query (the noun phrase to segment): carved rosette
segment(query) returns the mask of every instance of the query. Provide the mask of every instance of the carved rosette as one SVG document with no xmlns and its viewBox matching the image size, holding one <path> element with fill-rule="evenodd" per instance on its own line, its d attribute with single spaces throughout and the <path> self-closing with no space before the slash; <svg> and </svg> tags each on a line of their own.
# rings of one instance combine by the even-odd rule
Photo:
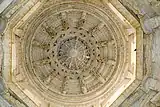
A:
<svg viewBox="0 0 160 107">
<path fill-rule="evenodd" d="M 100 98 L 104 97 L 111 88 L 122 75 L 124 71 L 123 70 L 128 59 L 127 53 L 126 42 L 124 35 L 119 24 L 118 18 L 116 16 L 109 8 L 110 7 L 97 6 L 80 2 L 64 2 L 66 3 L 54 4 L 49 3 L 45 5 L 36 12 L 33 17 L 31 17 L 26 25 L 26 29 L 23 41 L 24 65 L 26 70 L 25 73 L 28 77 L 34 84 L 35 89 L 42 94 L 45 98 L 55 102 L 66 104 L 71 104 L 75 105 L 91 101 L 99 100 Z"/>
</svg>

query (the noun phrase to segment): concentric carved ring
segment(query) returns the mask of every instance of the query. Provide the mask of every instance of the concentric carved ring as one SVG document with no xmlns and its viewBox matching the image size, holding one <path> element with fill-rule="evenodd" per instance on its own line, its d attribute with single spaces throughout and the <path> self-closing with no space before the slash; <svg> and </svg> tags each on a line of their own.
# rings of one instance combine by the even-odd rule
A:
<svg viewBox="0 0 160 107">
<path fill-rule="evenodd" d="M 114 16 L 108 8 L 104 11 L 99 7 L 93 5 L 77 2 L 70 2 L 68 3 L 64 3 L 48 7 L 45 7 L 44 11 L 40 10 L 37 13 L 34 17 L 30 19 L 30 27 L 26 33 L 27 39 L 24 44 L 25 50 L 26 71 L 27 74 L 34 83 L 37 90 L 43 90 L 43 94 L 53 101 L 63 102 L 67 103 L 71 102 L 75 102 L 79 103 L 91 100 L 106 93 L 108 89 L 112 86 L 114 81 L 122 74 L 124 67 L 123 65 L 126 60 L 124 56 L 126 53 L 124 47 L 124 38 L 117 24 L 115 24 Z M 113 77 L 115 79 L 112 81 Z M 95 95 L 94 93 L 98 93 Z"/>
</svg>

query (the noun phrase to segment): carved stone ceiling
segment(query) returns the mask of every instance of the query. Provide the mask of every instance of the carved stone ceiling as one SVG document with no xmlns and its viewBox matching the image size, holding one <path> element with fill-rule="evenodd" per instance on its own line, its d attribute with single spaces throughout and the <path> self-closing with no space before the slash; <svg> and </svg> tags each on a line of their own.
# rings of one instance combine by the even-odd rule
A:
<svg viewBox="0 0 160 107">
<path fill-rule="evenodd" d="M 141 36 L 138 22 L 134 18 L 118 1 L 116 1 L 110 3 L 106 1 L 85 1 L 67 0 L 63 1 L 59 0 L 55 1 L 46 1 L 44 2 L 31 0 L 26 6 L 28 10 L 25 14 L 24 8 L 10 20 L 10 24 L 6 32 L 7 32 L 13 35 L 11 39 L 13 43 L 11 47 L 14 55 L 12 58 L 12 72 L 11 76 L 14 85 L 14 82 L 26 96 L 30 98 L 37 106 L 45 104 L 52 106 L 60 107 L 65 106 L 69 107 L 73 106 L 82 107 L 100 107 L 95 105 L 108 106 L 110 106 L 131 84 L 135 82 L 136 78 L 140 78 L 142 77 L 137 77 L 136 72 L 140 73 L 139 69 L 141 65 L 135 66 L 141 62 L 141 58 L 136 59 L 137 55 L 142 55 L 135 51 L 140 48 Z M 11 87 L 13 86 L 8 86 L 14 91 L 16 90 Z M 33 98 L 32 96 L 38 96 Z"/>
</svg>

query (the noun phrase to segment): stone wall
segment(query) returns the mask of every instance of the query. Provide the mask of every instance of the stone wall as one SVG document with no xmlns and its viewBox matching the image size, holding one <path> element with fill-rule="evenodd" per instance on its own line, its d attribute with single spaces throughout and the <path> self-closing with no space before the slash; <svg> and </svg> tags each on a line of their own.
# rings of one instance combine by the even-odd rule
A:
<svg viewBox="0 0 160 107">
<path fill-rule="evenodd" d="M 160 29 L 160 1 L 156 0 L 119 0 L 126 8 L 130 9 L 130 12 L 133 12 L 134 16 L 140 21 L 144 34 L 143 41 L 144 39 L 143 49 L 144 53 L 143 54 L 143 62 L 144 60 L 143 67 L 143 75 L 144 77 L 140 85 L 133 91 L 131 95 L 126 98 L 121 104 L 113 105 L 111 106 L 118 107 L 159 107 L 160 105 L 160 56 Z M 8 91 L 5 95 L 5 97 L 11 99 L 10 103 L 15 104 L 15 106 L 20 107 L 25 107 L 25 105 L 16 98 L 12 96 Z M 0 36 L 0 75 L 1 75 L 3 60 L 3 36 Z M 9 19 L 14 12 L 14 11 L 10 11 L 7 15 Z M 16 7 L 15 12 L 20 6 L 20 4 Z"/>
<path fill-rule="evenodd" d="M 141 0 L 121 0 L 121 3 L 127 7 L 131 9 L 136 13 L 139 18 L 141 22 L 141 25 L 143 29 L 144 33 L 144 43 L 143 48 L 144 52 L 143 54 L 144 66 L 143 71 L 144 69 L 144 78 L 138 88 L 119 106 L 122 107 L 159 107 L 160 105 L 160 70 L 159 72 L 160 67 L 159 62 L 160 64 L 160 50 L 159 52 L 160 46 L 160 15 L 159 17 L 160 11 L 160 1 L 156 0 L 149 0 L 151 1 L 145 0 L 141 2 Z"/>
</svg>

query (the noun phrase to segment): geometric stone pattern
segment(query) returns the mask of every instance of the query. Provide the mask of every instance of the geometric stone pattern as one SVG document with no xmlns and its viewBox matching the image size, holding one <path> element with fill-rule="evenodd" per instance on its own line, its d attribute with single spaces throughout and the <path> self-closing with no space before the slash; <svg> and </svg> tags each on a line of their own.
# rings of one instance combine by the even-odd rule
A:
<svg viewBox="0 0 160 107">
<path fill-rule="evenodd" d="M 24 35 L 17 35 L 21 37 L 23 47 L 22 51 L 24 62 L 25 73 L 32 82 L 35 83 L 35 89 L 41 93 L 43 97 L 48 100 L 53 102 L 68 105 L 81 105 L 81 107 L 83 102 L 86 106 L 90 106 L 95 101 L 101 103 L 105 103 L 101 105 L 106 105 L 106 101 L 102 98 L 111 96 L 106 91 L 113 90 L 109 92 L 111 93 L 117 89 L 118 83 L 112 83 L 118 78 L 120 79 L 117 81 L 123 81 L 122 75 L 132 75 L 126 80 L 125 84 L 131 80 L 134 74 L 134 69 L 127 74 L 127 71 L 132 64 L 129 53 L 131 51 L 126 46 L 131 44 L 124 33 L 122 33 L 122 28 L 118 25 L 122 22 L 117 20 L 119 18 L 113 20 L 118 22 L 114 23 L 112 18 L 116 15 L 111 10 L 107 10 L 107 5 L 105 11 L 102 11 L 93 5 L 91 4 L 86 5 L 85 3 L 77 2 L 65 2 L 58 5 L 52 5 L 52 1 L 47 4 L 43 6 L 45 7 L 39 9 L 32 18 L 27 21 L 22 27 L 26 27 L 26 31 L 23 29 Z M 104 14 L 104 12 L 111 15 L 109 16 Z M 43 13 L 43 9 L 46 9 Z M 93 94 L 97 92 L 97 95 Z M 103 100 L 100 102 L 97 100 Z M 41 88 L 41 91 L 38 89 Z"/>
<path fill-rule="evenodd" d="M 37 29 L 34 35 L 31 49 L 26 51 L 33 53 L 29 56 L 33 63 L 33 67 L 35 67 L 35 75 L 41 79 L 39 80 L 45 81 L 47 85 L 52 86 L 51 89 L 57 88 L 54 90 L 61 90 L 60 92 L 68 94 L 77 94 L 86 93 L 93 90 L 101 84 L 105 83 L 107 81 L 107 77 L 108 73 L 104 73 L 106 68 L 112 75 L 113 70 L 111 69 L 115 69 L 115 65 L 116 61 L 121 55 L 117 55 L 117 50 L 114 42 L 114 38 L 110 34 L 110 33 L 104 23 L 99 21 L 98 19 L 94 18 L 94 16 L 82 11 L 71 11 L 73 10 L 57 14 L 49 18 L 44 19 L 48 21 L 41 24 L 42 28 L 40 27 Z M 102 36 L 102 31 L 107 32 Z M 56 87 L 58 84 L 63 84 L 59 87 Z M 63 19 L 59 18 L 55 19 L 59 16 L 64 18 Z M 53 25 L 47 25 L 51 23 L 51 20 Z M 38 53 L 43 53 L 41 54 L 38 57 Z M 90 22 L 91 19 L 95 21 Z M 54 18 L 55 22 L 52 21 Z M 94 23 L 90 25 L 89 23 Z M 41 43 L 42 38 L 44 38 Z M 49 39 L 51 41 L 48 43 Z M 42 66 L 39 68 L 37 67 Z M 72 89 L 69 88 L 72 87 Z M 61 7 L 56 7 L 59 8 Z M 45 40 L 46 37 L 46 42 Z"/>
<path fill-rule="evenodd" d="M 8 88 L 18 95 L 19 99 L 23 99 L 24 104 L 30 104 L 29 107 L 34 107 L 39 106 L 44 107 L 53 106 L 60 107 L 64 106 L 71 107 L 77 106 L 82 107 L 101 107 L 108 106 L 115 107 L 119 106 L 124 107 L 140 107 L 138 106 L 154 107 L 158 106 L 159 93 L 159 81 L 155 78 L 147 78 L 150 73 L 150 59 L 149 61 L 150 51 L 151 44 L 151 35 L 147 34 L 143 35 L 140 26 L 133 16 L 116 0 L 106 1 L 91 1 L 87 0 L 83 1 L 75 1 L 69 0 L 63 1 L 59 0 L 55 1 L 39 1 L 35 0 L 28 1 L 19 3 L 16 8 L 6 13 L 6 17 L 9 19 L 9 23 L 5 33 L 4 40 L 8 39 L 12 41 L 13 44 L 11 46 L 12 50 L 11 69 L 11 74 L 5 65 L 4 69 L 6 82 L 12 80 L 12 85 L 8 85 Z M 18 7 L 23 4 L 25 8 L 24 8 L 17 11 Z M 149 29 L 142 26 L 144 31 Z M 5 54 L 4 58 L 7 63 L 6 56 L 8 55 Z M 11 38 L 6 35 L 12 35 L 12 38 Z M 26 95 L 25 99 L 21 98 Z M 152 27 L 150 31 L 154 31 Z M 5 47 L 5 52 L 8 52 Z M 17 13 L 13 14 L 15 10 Z M 137 100 L 138 98 L 142 103 Z M 155 21 L 151 19 L 150 21 Z M 145 36 L 150 36 L 149 38 Z"/>
</svg>

